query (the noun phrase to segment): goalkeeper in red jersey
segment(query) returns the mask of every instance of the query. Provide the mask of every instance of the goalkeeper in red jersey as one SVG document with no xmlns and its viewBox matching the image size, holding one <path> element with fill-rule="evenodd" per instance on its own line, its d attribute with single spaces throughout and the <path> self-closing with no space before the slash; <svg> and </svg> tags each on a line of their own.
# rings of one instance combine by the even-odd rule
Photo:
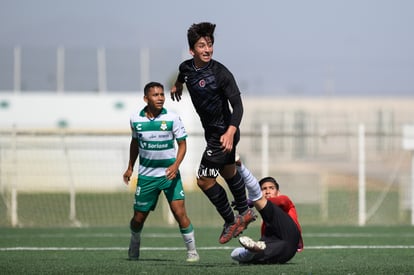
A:
<svg viewBox="0 0 414 275">
<path fill-rule="evenodd" d="M 303 242 L 300 223 L 299 222 L 295 206 L 288 196 L 280 194 L 279 185 L 273 177 L 266 177 L 258 181 L 244 165 L 238 162 L 238 170 L 245 182 L 249 194 L 249 198 L 262 217 L 261 236 L 260 241 L 255 241 L 246 236 L 239 237 L 239 241 L 242 246 L 233 250 L 231 254 L 232 259 L 242 264 L 282 264 L 287 262 L 294 257 L 296 253 L 303 250 Z M 257 184 L 261 186 L 261 195 L 255 192 Z"/>
</svg>

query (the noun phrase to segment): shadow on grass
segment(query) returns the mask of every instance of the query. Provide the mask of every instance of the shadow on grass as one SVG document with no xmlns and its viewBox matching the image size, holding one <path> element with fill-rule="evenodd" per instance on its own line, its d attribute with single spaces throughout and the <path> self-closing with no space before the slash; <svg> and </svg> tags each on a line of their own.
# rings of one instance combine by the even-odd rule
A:
<svg viewBox="0 0 414 275">
<path fill-rule="evenodd" d="M 209 263 L 197 262 L 193 263 L 184 261 L 179 261 L 172 259 L 149 258 L 145 258 L 137 260 L 131 260 L 127 258 L 123 258 L 128 262 L 135 262 L 138 264 L 140 263 L 151 264 L 151 262 L 156 262 L 156 264 L 160 266 L 164 265 L 164 263 L 168 265 L 170 267 L 176 266 L 177 267 L 182 267 L 183 265 L 188 266 L 204 268 L 213 267 L 235 267 L 242 266 L 235 262 L 223 263 Z"/>
<path fill-rule="evenodd" d="M 137 260 L 133 260 L 126 258 L 125 259 L 126 261 L 131 262 L 173 262 L 176 260 L 168 259 L 152 258 L 146 258 Z"/>
</svg>

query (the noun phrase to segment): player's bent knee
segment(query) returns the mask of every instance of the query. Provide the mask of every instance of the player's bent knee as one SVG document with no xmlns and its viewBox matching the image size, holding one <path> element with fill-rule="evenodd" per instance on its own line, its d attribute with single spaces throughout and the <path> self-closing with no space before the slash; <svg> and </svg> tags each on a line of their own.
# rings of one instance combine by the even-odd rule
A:
<svg viewBox="0 0 414 275">
<path fill-rule="evenodd" d="M 215 178 L 210 178 L 202 177 L 197 180 L 197 184 L 201 190 L 207 190 L 214 186 L 216 183 L 216 182 Z"/>
</svg>

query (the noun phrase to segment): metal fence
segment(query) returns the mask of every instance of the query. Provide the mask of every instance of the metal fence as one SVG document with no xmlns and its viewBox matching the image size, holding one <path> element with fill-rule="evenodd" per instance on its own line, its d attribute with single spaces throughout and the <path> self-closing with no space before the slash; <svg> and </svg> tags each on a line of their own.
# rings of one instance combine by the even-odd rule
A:
<svg viewBox="0 0 414 275">
<path fill-rule="evenodd" d="M 63 47 L 53 48 L 43 47 L 39 48 L 33 47 L 28 48 L 17 47 L 13 48 L 0 48 L 0 91 L 14 91 L 14 93 L 40 91 L 67 92 L 80 91 L 111 92 L 124 91 L 141 91 L 146 83 L 154 79 L 163 83 L 171 83 L 177 72 L 177 67 L 183 57 L 183 53 L 181 49 L 159 48 L 68 48 Z"/>
<path fill-rule="evenodd" d="M 14 131 L 2 131 L 0 137 L 0 158 L 1 226 L 91 226 L 119 225 L 127 222 L 132 210 L 134 184 L 128 188 L 122 181 L 122 175 L 128 160 L 129 133 L 94 132 L 18 130 Z M 260 132 L 245 132 L 238 147 L 244 162 L 258 178 L 262 175 L 274 175 L 280 183 L 282 192 L 290 196 L 296 204 L 302 224 L 358 224 L 360 208 L 358 186 L 358 132 L 320 135 L 313 133 L 268 132 L 265 125 Z M 410 224 L 410 153 L 395 145 L 401 141 L 401 135 L 376 135 L 367 132 L 365 149 L 366 185 L 366 224 Z M 195 223 L 201 225 L 218 224 L 222 222 L 213 208 L 195 184 L 195 173 L 204 143 L 201 133 L 189 133 L 188 141 L 193 151 L 184 161 L 181 168 L 187 194 L 187 207 Z M 160 209 L 150 223 L 161 225 L 171 225 L 172 220 L 167 207 L 160 198 Z"/>
</svg>

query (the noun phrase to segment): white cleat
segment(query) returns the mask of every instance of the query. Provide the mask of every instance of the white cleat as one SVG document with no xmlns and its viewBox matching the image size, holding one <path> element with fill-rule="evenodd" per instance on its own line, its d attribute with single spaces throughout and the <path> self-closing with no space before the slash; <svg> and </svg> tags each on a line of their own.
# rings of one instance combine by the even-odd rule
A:
<svg viewBox="0 0 414 275">
<path fill-rule="evenodd" d="M 189 262 L 198 262 L 199 260 L 199 256 L 197 252 L 195 251 L 191 251 L 187 252 L 187 257 L 186 261 Z"/>
<path fill-rule="evenodd" d="M 245 236 L 243 236 L 239 238 L 239 242 L 243 247 L 252 252 L 256 252 L 255 253 L 264 251 L 266 247 L 266 246 L 265 242 L 261 241 L 255 241 L 249 237 Z"/>
</svg>

